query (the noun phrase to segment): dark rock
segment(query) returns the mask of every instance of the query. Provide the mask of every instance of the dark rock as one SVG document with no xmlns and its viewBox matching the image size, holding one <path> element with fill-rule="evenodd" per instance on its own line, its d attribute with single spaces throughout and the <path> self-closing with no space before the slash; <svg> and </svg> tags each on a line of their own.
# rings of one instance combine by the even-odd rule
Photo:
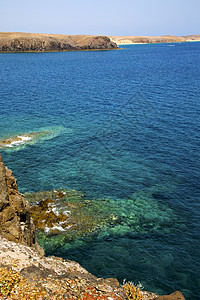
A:
<svg viewBox="0 0 200 300">
<path fill-rule="evenodd" d="M 28 202 L 24 196 L 18 190 L 17 181 L 13 175 L 12 171 L 7 168 L 4 164 L 0 154 L 0 235 L 8 240 L 25 244 L 31 247 L 33 247 L 43 255 L 44 253 L 43 249 L 39 245 L 36 237 L 35 228 L 32 219 L 30 215 L 30 207 Z"/>
<path fill-rule="evenodd" d="M 21 275 L 25 278 L 29 280 L 29 282 L 34 282 L 36 278 L 45 278 L 49 276 L 54 276 L 57 274 L 53 271 L 55 270 L 45 268 L 41 266 L 39 267 L 37 267 L 33 265 L 32 266 L 25 268 L 24 268 L 20 271 L 20 275 Z"/>
</svg>

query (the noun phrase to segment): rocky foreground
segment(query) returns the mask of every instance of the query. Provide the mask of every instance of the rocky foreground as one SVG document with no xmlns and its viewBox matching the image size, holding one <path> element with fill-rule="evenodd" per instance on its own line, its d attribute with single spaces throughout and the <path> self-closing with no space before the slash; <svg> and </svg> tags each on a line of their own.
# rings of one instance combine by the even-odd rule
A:
<svg viewBox="0 0 200 300">
<path fill-rule="evenodd" d="M 0 32 L 0 52 L 47 52 L 56 51 L 79 50 L 103 50 L 116 49 L 117 47 L 116 43 L 111 41 L 109 37 L 103 36 L 77 35 L 69 35 L 47 34 L 21 33 L 6 32 Z"/>
<path fill-rule="evenodd" d="M 53 256 L 45 257 L 43 249 L 39 246 L 36 235 L 35 228 L 31 217 L 29 204 L 25 197 L 19 193 L 17 186 L 17 181 L 11 172 L 5 165 L 0 154 L 0 299 L 36 299 L 53 299 L 79 299 L 85 300 L 96 299 L 101 300 L 105 299 L 109 300 L 138 299 L 151 300 L 155 299 L 160 300 L 183 300 L 185 299 L 179 291 L 167 296 L 159 296 L 153 293 L 144 291 L 135 286 L 131 283 L 125 283 L 121 286 L 116 279 L 111 278 L 105 279 L 95 277 L 82 267 L 78 263 Z"/>
<path fill-rule="evenodd" d="M 109 36 L 112 41 L 118 45 L 124 44 L 140 44 L 159 43 L 176 43 L 189 42 L 200 41 L 200 35 L 194 35 L 182 36 L 168 35 L 165 35 L 161 36 Z"/>
</svg>

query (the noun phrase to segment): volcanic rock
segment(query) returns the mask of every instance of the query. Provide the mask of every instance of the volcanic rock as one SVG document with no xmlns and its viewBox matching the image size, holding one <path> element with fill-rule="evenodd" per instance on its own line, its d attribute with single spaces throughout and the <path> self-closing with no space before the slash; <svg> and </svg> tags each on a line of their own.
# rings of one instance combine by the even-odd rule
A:
<svg viewBox="0 0 200 300">
<path fill-rule="evenodd" d="M 13 175 L 12 171 L 7 168 L 4 164 L 0 154 L 0 235 L 11 241 L 22 243 L 34 248 L 42 254 L 44 254 L 43 249 L 39 245 L 36 236 L 35 227 L 31 218 L 30 211 L 30 207 L 28 202 L 22 194 L 18 190 L 17 181 Z"/>
</svg>

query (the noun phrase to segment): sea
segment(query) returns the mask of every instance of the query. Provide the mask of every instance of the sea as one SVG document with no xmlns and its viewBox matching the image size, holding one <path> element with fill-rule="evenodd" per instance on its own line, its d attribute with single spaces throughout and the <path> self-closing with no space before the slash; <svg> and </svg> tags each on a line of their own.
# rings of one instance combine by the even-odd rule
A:
<svg viewBox="0 0 200 300">
<path fill-rule="evenodd" d="M 62 189 L 82 191 L 91 202 L 96 201 L 118 220 L 110 226 L 76 239 L 72 242 L 59 243 L 59 234 L 53 246 L 46 244 L 46 253 L 77 261 L 90 272 L 99 277 L 115 277 L 122 283 L 124 279 L 136 283 L 141 283 L 144 289 L 161 294 L 169 294 L 176 290 L 181 291 L 186 299 L 200 300 L 200 42 L 186 43 L 130 45 L 121 45 L 118 50 L 100 51 L 80 51 L 45 53 L 16 53 L 0 54 L 0 141 L 13 137 L 23 137 L 19 143 L 14 140 L 6 147 L 1 147 L 0 151 L 5 163 L 13 172 L 18 181 L 18 187 L 21 193 Z M 31 140 L 26 136 L 33 132 L 37 138 Z"/>
</svg>

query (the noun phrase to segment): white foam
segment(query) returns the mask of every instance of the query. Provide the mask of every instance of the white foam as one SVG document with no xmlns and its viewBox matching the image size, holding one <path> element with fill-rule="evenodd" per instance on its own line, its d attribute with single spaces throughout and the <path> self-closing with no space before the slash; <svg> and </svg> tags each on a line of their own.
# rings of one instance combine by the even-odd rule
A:
<svg viewBox="0 0 200 300">
<path fill-rule="evenodd" d="M 65 231 L 68 229 L 69 229 L 73 226 L 71 225 L 67 225 L 66 222 L 67 221 L 62 221 L 64 222 L 59 222 L 58 224 L 53 226 L 54 227 L 49 228 L 51 227 L 45 227 L 44 231 L 47 233 L 49 233 L 51 231 L 56 230 L 64 232 Z M 66 224 L 66 226 L 63 228 L 64 227 L 60 226 L 64 224 Z"/>
<path fill-rule="evenodd" d="M 22 144 L 25 143 L 21 140 L 17 140 L 19 141 L 15 141 L 11 142 L 10 146 L 11 144 L 11 148 L 13 144 L 14 145 Z"/>
<path fill-rule="evenodd" d="M 61 226 L 55 225 L 56 226 L 51 227 L 53 228 L 45 227 L 44 231 L 47 233 L 48 233 L 53 230 L 64 231 L 66 230 Z"/>
<path fill-rule="evenodd" d="M 10 147 L 8 148 L 14 147 L 10 144 L 5 144 L 4 148 L 5 147 Z"/>
<path fill-rule="evenodd" d="M 57 216 L 59 216 L 60 213 L 59 210 L 55 207 L 52 208 L 53 213 Z"/>
<path fill-rule="evenodd" d="M 44 230 L 46 233 L 50 233 L 48 232 L 52 229 L 48 227 L 47 228 L 46 226 Z"/>
<path fill-rule="evenodd" d="M 9 144 L 6 144 L 6 147 L 12 147 L 16 145 L 25 144 L 23 143 L 27 142 L 31 140 L 31 137 L 27 136 L 16 136 L 20 139 L 18 140 L 13 141 Z"/>
<path fill-rule="evenodd" d="M 17 136 L 22 139 L 23 143 L 24 142 L 28 141 L 32 139 L 31 137 L 24 135 L 26 136 Z"/>
<path fill-rule="evenodd" d="M 56 225 L 52 227 L 51 230 L 65 231 L 65 230 L 62 226 Z"/>
<path fill-rule="evenodd" d="M 65 211 L 63 211 L 64 216 L 65 215 L 67 215 L 71 214 L 71 211 L 67 210 Z"/>
</svg>

